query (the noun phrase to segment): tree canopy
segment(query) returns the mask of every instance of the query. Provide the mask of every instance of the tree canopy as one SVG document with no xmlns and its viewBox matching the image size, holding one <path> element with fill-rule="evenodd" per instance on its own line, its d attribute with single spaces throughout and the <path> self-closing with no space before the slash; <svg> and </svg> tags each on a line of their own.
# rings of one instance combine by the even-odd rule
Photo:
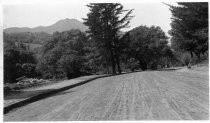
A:
<svg viewBox="0 0 210 123">
<path fill-rule="evenodd" d="M 119 35 L 120 29 L 127 27 L 132 17 L 132 16 L 129 15 L 132 13 L 132 10 L 124 10 L 123 6 L 119 3 L 93 3 L 86 5 L 88 6 L 90 11 L 87 15 L 87 19 L 84 19 L 84 24 L 88 26 L 90 30 L 86 32 L 88 32 L 90 37 L 97 41 L 96 46 L 97 44 L 98 49 L 100 49 L 100 55 L 104 57 L 106 62 L 108 62 L 110 57 L 112 66 L 112 70 L 115 75 L 116 72 L 115 67 L 117 64 L 118 70 L 118 72 L 121 73 L 120 63 L 119 59 L 119 55 L 120 55 L 118 51 L 120 43 L 119 40 Z M 102 52 L 105 51 L 106 53 Z"/>
<path fill-rule="evenodd" d="M 38 75 L 38 73 L 36 73 L 35 69 L 37 61 L 36 58 L 33 53 L 29 51 L 22 45 L 16 46 L 14 42 L 9 41 L 5 41 L 4 44 L 4 82 L 8 82 L 15 83 L 17 78 L 22 76 L 33 77 Z"/>
<path fill-rule="evenodd" d="M 208 3 L 203 2 L 189 3 L 182 2 L 175 6 L 169 5 L 172 13 L 172 21 L 171 26 L 172 28 L 169 32 L 171 36 L 171 45 L 167 43 L 169 39 L 163 30 L 158 26 L 152 26 L 150 27 L 141 25 L 127 32 L 123 32 L 122 29 L 129 27 L 129 23 L 133 16 L 131 15 L 133 10 L 125 10 L 122 4 L 118 3 L 91 3 L 87 5 L 89 12 L 84 20 L 84 24 L 88 26 L 89 30 L 84 33 L 77 29 L 73 29 L 68 31 L 59 32 L 55 32 L 51 35 L 43 32 L 32 33 L 28 32 L 18 33 L 4 33 L 4 76 L 5 82 L 16 82 L 16 79 L 23 76 L 30 77 L 40 77 L 49 79 L 74 78 L 84 75 L 105 73 L 109 73 L 111 67 L 113 75 L 122 71 L 126 72 L 130 70 L 133 71 L 136 69 L 146 70 L 147 69 L 155 69 L 162 67 L 176 65 L 186 65 L 191 62 L 193 56 L 201 57 L 199 55 L 206 57 L 208 52 Z M 34 48 L 32 51 L 29 47 L 30 44 L 41 46 Z"/>
<path fill-rule="evenodd" d="M 85 34 L 78 30 L 69 30 L 71 31 L 60 32 L 62 33 L 56 32 L 53 35 L 53 36 L 52 40 L 51 40 L 44 45 L 42 57 L 40 58 L 38 63 L 37 66 L 37 70 L 41 72 L 45 78 L 62 78 L 64 77 L 71 78 L 79 76 L 83 70 L 83 64 L 85 61 L 85 46 L 87 39 L 85 35 Z"/>
<path fill-rule="evenodd" d="M 190 52 L 192 57 L 195 53 L 199 58 L 201 53 L 204 54 L 208 49 L 208 3 L 206 2 L 195 2 L 197 3 L 189 2 L 182 2 L 178 3 L 178 6 L 175 6 L 169 5 L 172 13 L 172 21 L 171 25 L 172 29 L 168 33 L 172 36 L 171 41 L 172 46 L 175 50 L 184 51 Z"/>
<path fill-rule="evenodd" d="M 148 66 L 157 67 L 158 62 L 159 62 L 161 57 L 167 57 L 172 56 L 172 53 L 169 46 L 167 45 L 168 43 L 167 38 L 168 40 L 168 38 L 160 27 L 153 26 L 149 27 L 145 26 L 140 26 L 126 33 L 122 39 L 124 43 L 125 46 L 124 51 L 127 55 L 128 56 L 132 57 L 138 60 L 141 68 L 143 70 L 147 69 Z"/>
</svg>

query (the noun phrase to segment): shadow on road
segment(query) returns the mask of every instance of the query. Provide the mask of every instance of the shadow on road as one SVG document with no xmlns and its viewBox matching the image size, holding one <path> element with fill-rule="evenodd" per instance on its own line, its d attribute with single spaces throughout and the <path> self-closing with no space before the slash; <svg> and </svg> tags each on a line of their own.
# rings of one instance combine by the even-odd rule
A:
<svg viewBox="0 0 210 123">
<path fill-rule="evenodd" d="M 30 96 L 30 97 L 25 99 L 25 100 L 12 104 L 8 106 L 4 107 L 4 112 L 2 113 L 6 114 L 10 111 L 16 108 L 24 106 L 33 102 L 39 101 L 39 100 L 50 97 L 51 96 L 58 94 L 56 93 L 62 92 L 69 89 L 85 84 L 99 78 L 102 78 L 111 76 L 113 75 L 108 75 L 104 76 L 101 76 L 97 77 L 81 82 L 71 85 L 57 89 L 54 89 L 42 90 L 42 94 L 40 90 L 40 94 L 34 96 Z M 27 93 L 25 96 L 23 93 L 22 97 L 27 97 Z M 34 95 L 32 94 L 36 92 L 32 92 L 29 94 Z M 63 93 L 59 93 L 61 94 Z"/>
<path fill-rule="evenodd" d="M 172 71 L 182 69 L 181 67 L 179 68 L 171 68 L 161 69 L 153 70 L 156 71 Z"/>
<path fill-rule="evenodd" d="M 87 80 L 71 85 L 66 86 L 58 89 L 50 89 L 35 91 L 28 91 L 24 93 L 22 92 L 16 92 L 21 94 L 18 95 L 20 96 L 16 96 L 11 94 L 11 95 L 7 97 L 5 95 L 4 99 L 7 100 L 12 99 L 16 99 L 27 98 L 19 102 L 12 104 L 8 106 L 4 107 L 4 112 L 2 113 L 6 114 L 10 111 L 16 108 L 18 108 L 26 105 L 40 100 L 43 99 L 53 96 L 65 94 L 65 92 L 64 91 L 65 91 L 72 88 L 79 86 L 80 86 L 87 83 L 97 79 L 102 78 L 108 77 L 121 75 L 126 74 L 134 73 L 138 72 L 142 72 L 140 71 L 135 71 L 131 72 L 127 72 L 119 74 L 113 74 L 105 75 L 97 77 Z M 72 92 L 68 92 L 66 93 L 71 93 Z M 64 92 L 64 93 L 62 93 L 60 92 Z"/>
<path fill-rule="evenodd" d="M 4 94 L 4 100 L 19 99 L 26 99 L 40 94 L 56 90 L 57 89 L 44 89 L 46 90 L 41 90 L 27 91 L 8 91 L 8 92 Z M 60 93 L 52 95 L 52 96 L 61 95 L 66 93 L 68 92 L 60 92 Z M 74 91 L 70 91 L 67 93 L 69 93 Z"/>
</svg>

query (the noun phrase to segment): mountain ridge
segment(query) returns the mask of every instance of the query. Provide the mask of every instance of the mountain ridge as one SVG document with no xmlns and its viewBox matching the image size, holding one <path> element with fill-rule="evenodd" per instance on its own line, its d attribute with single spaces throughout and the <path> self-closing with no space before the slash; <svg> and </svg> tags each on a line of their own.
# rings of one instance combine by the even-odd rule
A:
<svg viewBox="0 0 210 123">
<path fill-rule="evenodd" d="M 82 22 L 75 19 L 71 19 L 67 18 L 66 19 L 62 19 L 58 21 L 51 25 L 47 26 L 39 26 L 31 28 L 27 27 L 12 27 L 4 29 L 4 32 L 8 33 L 12 33 L 29 32 L 45 32 L 51 34 L 56 31 L 60 32 L 69 30 L 74 29 L 78 29 L 83 32 L 87 30 L 89 28 L 82 23 Z"/>
</svg>

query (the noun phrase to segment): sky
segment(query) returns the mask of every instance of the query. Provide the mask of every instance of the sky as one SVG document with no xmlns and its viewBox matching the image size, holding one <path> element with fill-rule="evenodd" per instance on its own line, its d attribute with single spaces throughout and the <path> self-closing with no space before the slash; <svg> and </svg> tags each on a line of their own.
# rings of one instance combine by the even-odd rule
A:
<svg viewBox="0 0 210 123">
<path fill-rule="evenodd" d="M 4 4 L 3 7 L 3 28 L 16 27 L 28 27 L 45 26 L 49 26 L 62 19 L 68 18 L 71 19 L 73 18 L 82 21 L 82 18 L 87 18 L 86 14 L 90 11 L 89 10 L 87 6 L 88 2 L 84 2 L 64 3 L 52 3 L 54 2 L 46 4 L 41 3 L 25 4 L 19 4 L 21 3 L 13 4 Z M 168 6 L 164 4 L 161 2 L 149 2 L 147 3 L 129 2 L 127 3 L 121 3 L 124 7 L 124 9 L 134 9 L 133 13 L 131 14 L 134 15 L 134 16 L 130 23 L 130 27 L 123 30 L 126 31 L 132 29 L 141 25 L 145 25 L 150 26 L 154 25 L 156 26 L 160 26 L 164 31 L 166 34 L 170 29 L 171 17 L 171 13 Z M 176 4 L 174 3 L 168 3 L 171 4 Z"/>
</svg>

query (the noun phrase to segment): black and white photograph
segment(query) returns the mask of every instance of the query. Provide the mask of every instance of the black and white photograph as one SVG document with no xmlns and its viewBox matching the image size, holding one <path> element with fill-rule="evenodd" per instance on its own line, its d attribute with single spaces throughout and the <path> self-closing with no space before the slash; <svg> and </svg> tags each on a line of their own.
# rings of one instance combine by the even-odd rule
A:
<svg viewBox="0 0 210 123">
<path fill-rule="evenodd" d="M 0 62 L 2 90 L 2 117 L 3 122 L 44 121 L 161 121 L 192 121 L 196 120 L 209 121 L 209 12 L 209 1 L 195 1 L 191 2 L 183 1 L 176 1 L 162 0 L 164 1 L 110 0 L 105 1 L 87 0 L 70 1 L 64 0 L 2 0 L 2 13 L 0 27 L 2 31 L 1 50 L 1 62 Z"/>
</svg>

